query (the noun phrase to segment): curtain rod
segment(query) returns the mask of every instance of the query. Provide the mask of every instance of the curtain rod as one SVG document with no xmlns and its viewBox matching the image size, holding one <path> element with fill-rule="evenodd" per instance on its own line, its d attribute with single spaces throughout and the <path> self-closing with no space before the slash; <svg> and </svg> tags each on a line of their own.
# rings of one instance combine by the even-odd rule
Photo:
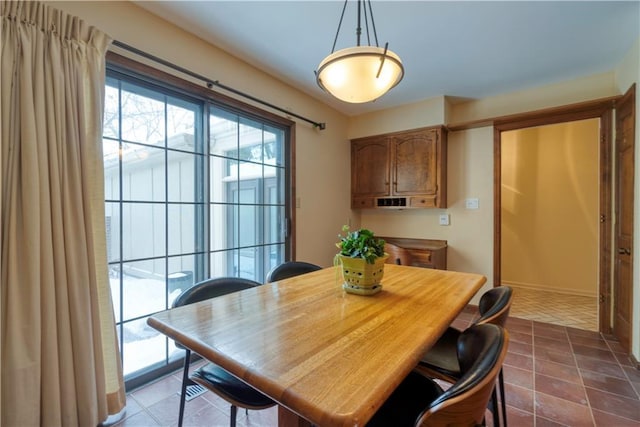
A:
<svg viewBox="0 0 640 427">
<path fill-rule="evenodd" d="M 215 86 L 240 96 L 299 119 L 309 123 L 321 130 L 326 128 L 326 122 L 316 122 L 300 115 L 293 113 L 275 105 L 238 90 L 225 85 L 216 80 L 212 80 L 194 72 L 179 66 L 156 56 L 145 52 L 141 50 L 117 40 L 112 41 L 113 45 L 158 63 L 182 73 L 203 81 L 210 90 Z"/>
</svg>

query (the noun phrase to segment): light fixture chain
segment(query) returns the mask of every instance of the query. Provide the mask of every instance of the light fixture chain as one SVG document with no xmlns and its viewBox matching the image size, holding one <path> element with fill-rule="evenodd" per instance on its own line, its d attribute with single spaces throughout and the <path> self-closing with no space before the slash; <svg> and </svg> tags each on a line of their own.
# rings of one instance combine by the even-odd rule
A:
<svg viewBox="0 0 640 427">
<path fill-rule="evenodd" d="M 369 26 L 369 22 L 367 14 L 367 9 L 366 4 L 367 2 L 365 1 L 363 5 L 364 18 L 365 22 L 366 31 L 367 39 L 367 43 L 370 47 L 371 45 L 370 35 Z"/>
<path fill-rule="evenodd" d="M 357 41 L 356 45 L 359 46 L 361 45 L 360 39 L 361 37 L 361 13 L 362 5 L 361 7 L 362 0 L 358 0 L 357 3 L 357 26 L 356 31 Z M 366 23 L 366 16 L 365 18 L 365 25 Z"/>
<path fill-rule="evenodd" d="M 379 47 L 376 29 L 374 19 L 371 3 L 371 0 L 366 0 L 367 3 L 369 7 L 369 14 L 371 18 L 371 20 L 373 31 L 376 47 Z"/>
<path fill-rule="evenodd" d="M 345 12 L 348 0 L 345 0 L 342 11 L 335 37 L 331 52 L 332 53 L 334 52 L 341 26 Z"/>
</svg>

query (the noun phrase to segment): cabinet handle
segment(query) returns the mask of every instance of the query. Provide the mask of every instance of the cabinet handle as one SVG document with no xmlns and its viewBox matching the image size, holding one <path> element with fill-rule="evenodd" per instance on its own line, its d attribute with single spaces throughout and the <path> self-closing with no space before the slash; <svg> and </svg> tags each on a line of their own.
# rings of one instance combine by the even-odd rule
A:
<svg viewBox="0 0 640 427">
<path fill-rule="evenodd" d="M 630 255 L 631 253 L 629 248 L 624 248 L 620 247 L 622 248 L 618 248 L 618 254 L 625 255 Z"/>
</svg>

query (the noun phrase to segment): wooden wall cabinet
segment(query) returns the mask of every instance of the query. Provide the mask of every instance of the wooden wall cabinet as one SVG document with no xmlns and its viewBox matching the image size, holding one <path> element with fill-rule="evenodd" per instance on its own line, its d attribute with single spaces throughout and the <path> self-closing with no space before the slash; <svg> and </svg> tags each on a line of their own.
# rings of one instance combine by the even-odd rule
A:
<svg viewBox="0 0 640 427">
<path fill-rule="evenodd" d="M 446 129 L 440 126 L 355 139 L 351 141 L 351 180 L 352 208 L 387 208 L 394 209 L 417 208 L 446 208 L 446 174 L 447 150 Z"/>
</svg>

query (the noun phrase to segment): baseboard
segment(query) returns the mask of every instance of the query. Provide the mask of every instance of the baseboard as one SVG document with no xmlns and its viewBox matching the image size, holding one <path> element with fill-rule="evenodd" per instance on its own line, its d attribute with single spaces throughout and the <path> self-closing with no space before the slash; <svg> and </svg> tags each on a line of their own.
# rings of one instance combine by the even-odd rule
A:
<svg viewBox="0 0 640 427">
<path fill-rule="evenodd" d="M 638 370 L 640 370 L 640 363 L 635 357 L 633 354 L 629 354 L 629 357 L 634 367 Z"/>
<path fill-rule="evenodd" d="M 549 286 L 544 285 L 519 282 L 502 280 L 502 284 L 505 285 L 520 288 L 539 291 L 559 293 L 568 295 L 583 296 L 597 298 L 597 293 L 592 293 L 587 291 L 570 289 L 560 289 Z"/>
</svg>

